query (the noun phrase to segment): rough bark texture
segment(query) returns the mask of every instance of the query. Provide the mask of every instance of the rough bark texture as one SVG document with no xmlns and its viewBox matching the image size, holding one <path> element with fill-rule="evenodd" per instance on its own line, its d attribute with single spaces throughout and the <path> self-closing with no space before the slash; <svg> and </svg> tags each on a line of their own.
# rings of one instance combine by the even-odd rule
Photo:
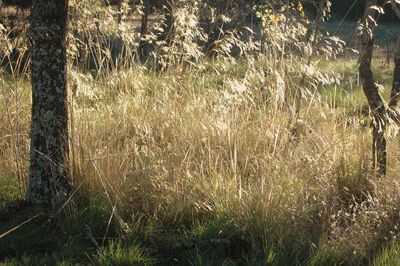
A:
<svg viewBox="0 0 400 266">
<path fill-rule="evenodd" d="M 27 200 L 35 205 L 56 206 L 65 201 L 70 191 L 70 186 L 67 176 L 68 132 L 67 78 L 66 41 L 66 33 L 68 6 L 68 0 L 33 0 L 31 19 L 31 35 L 33 42 L 31 70 L 32 78 L 32 102 L 31 143 L 29 177 L 28 185 Z"/>
<path fill-rule="evenodd" d="M 382 98 L 379 93 L 378 87 L 376 86 L 371 68 L 371 63 L 372 59 L 374 42 L 373 35 L 373 23 L 367 23 L 367 20 L 371 18 L 377 19 L 377 12 L 369 7 L 376 5 L 376 0 L 369 0 L 366 7 L 366 12 L 364 16 L 364 31 L 362 37 L 362 48 L 359 68 L 359 72 L 363 87 L 363 89 L 368 101 L 372 116 L 372 124 L 373 142 L 372 146 L 373 156 L 373 166 L 376 172 L 377 176 L 381 177 L 386 174 L 386 147 L 385 130 L 387 122 L 387 112 Z"/>
</svg>

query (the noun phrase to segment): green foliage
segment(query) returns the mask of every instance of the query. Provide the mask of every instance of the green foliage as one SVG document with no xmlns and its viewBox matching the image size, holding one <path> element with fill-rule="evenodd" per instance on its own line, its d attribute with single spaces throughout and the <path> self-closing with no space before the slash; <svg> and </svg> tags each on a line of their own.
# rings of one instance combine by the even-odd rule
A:
<svg viewBox="0 0 400 266">
<path fill-rule="evenodd" d="M 155 263 L 154 259 L 147 255 L 145 250 L 142 249 L 139 245 L 135 244 L 127 246 L 121 245 L 121 243 L 115 242 L 111 242 L 107 247 L 99 251 L 99 253 L 96 257 L 96 265 L 114 266 L 118 266 L 145 265 L 154 265 Z"/>
<path fill-rule="evenodd" d="M 374 266 L 398 265 L 400 264 L 400 245 L 398 242 L 394 241 L 381 250 L 377 257 L 374 260 L 372 264 Z"/>
</svg>

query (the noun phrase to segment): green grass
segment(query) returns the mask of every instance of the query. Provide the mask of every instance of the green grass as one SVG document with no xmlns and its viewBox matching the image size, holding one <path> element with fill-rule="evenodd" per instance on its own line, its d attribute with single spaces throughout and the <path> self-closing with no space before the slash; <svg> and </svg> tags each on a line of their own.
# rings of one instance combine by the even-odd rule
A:
<svg viewBox="0 0 400 266">
<path fill-rule="evenodd" d="M 386 247 L 382 249 L 382 250 L 374 260 L 372 264 L 374 266 L 398 265 L 400 265 L 400 243 L 395 241 L 391 243 Z"/>
<path fill-rule="evenodd" d="M 335 108 L 343 108 L 350 117 L 355 116 L 368 114 L 368 103 L 367 101 L 361 85 L 358 80 L 356 59 L 349 60 L 344 58 L 340 58 L 334 61 L 330 60 L 320 60 L 317 64 L 318 68 L 325 70 L 328 73 L 337 73 L 340 75 L 341 83 L 321 87 L 319 91 L 323 100 Z M 373 63 L 373 71 L 375 82 L 381 87 L 381 94 L 385 101 L 389 102 L 391 88 L 392 86 L 393 64 L 388 65 L 384 65 L 380 62 L 379 57 L 376 57 Z"/>
<path fill-rule="evenodd" d="M 356 35 L 357 21 L 352 21 L 346 20 L 341 23 L 337 20 L 329 20 L 323 23 L 322 30 L 330 33 L 330 35 L 334 35 L 339 37 L 345 41 L 350 45 L 352 45 L 356 39 Z M 384 22 L 379 23 L 375 30 L 375 36 L 376 44 L 382 48 L 386 50 L 387 41 L 392 49 L 393 44 L 397 41 L 397 34 L 400 33 L 396 23 Z"/>
</svg>

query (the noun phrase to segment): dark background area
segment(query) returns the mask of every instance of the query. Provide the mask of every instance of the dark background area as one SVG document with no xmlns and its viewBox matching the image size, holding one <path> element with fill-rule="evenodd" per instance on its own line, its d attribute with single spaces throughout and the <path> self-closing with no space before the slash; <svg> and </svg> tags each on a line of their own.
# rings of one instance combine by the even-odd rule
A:
<svg viewBox="0 0 400 266">
<path fill-rule="evenodd" d="M 363 14 L 367 0 L 331 0 L 332 4 L 332 10 L 331 14 L 333 19 L 343 19 L 355 21 L 361 18 Z M 385 13 L 380 19 L 381 21 L 392 22 L 400 22 L 393 10 L 390 4 L 386 4 L 384 7 Z M 312 16 L 315 16 L 320 0 L 300 0 L 304 5 L 307 13 Z M 23 8 L 29 8 L 31 4 L 32 0 L 0 0 L 0 3 L 7 5 L 16 5 Z M 247 3 L 271 3 L 275 1 L 267 0 L 262 1 L 258 0 L 251 0 Z M 116 4 L 119 0 L 102 0 L 106 3 Z M 159 0 L 151 0 L 152 5 L 156 3 L 161 6 L 163 1 Z M 378 0 L 379 4 L 382 6 L 385 2 L 385 0 Z M 289 0 L 295 3 L 300 1 L 298 0 Z M 281 3 L 287 1 L 281 0 Z"/>
<path fill-rule="evenodd" d="M 351 20 L 355 21 L 361 18 L 363 14 L 366 4 L 366 0 L 331 0 L 332 4 L 332 10 L 331 14 L 333 19 L 337 19 L 342 20 L 340 19 L 346 18 L 346 20 Z M 384 7 L 385 13 L 380 19 L 380 21 L 393 22 L 400 22 L 393 10 L 390 4 L 386 4 Z M 308 14 L 315 16 L 319 1 L 305 0 L 304 3 L 305 8 Z M 385 0 L 380 0 L 378 1 L 381 6 L 384 5 Z"/>
</svg>

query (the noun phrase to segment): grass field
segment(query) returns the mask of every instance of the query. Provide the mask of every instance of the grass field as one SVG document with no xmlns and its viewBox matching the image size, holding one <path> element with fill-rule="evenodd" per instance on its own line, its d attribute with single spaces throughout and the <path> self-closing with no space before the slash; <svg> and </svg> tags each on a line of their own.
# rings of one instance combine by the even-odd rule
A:
<svg viewBox="0 0 400 266">
<path fill-rule="evenodd" d="M 87 8 L 81 1 L 69 1 L 72 6 L 68 55 L 69 59 L 70 155 L 68 168 L 73 188 L 70 199 L 59 209 L 48 212 L 28 205 L 25 201 L 30 145 L 31 87 L 29 75 L 16 71 L 0 72 L 0 265 L 264 265 L 374 265 L 400 265 L 400 151 L 399 126 L 393 123 L 387 128 L 388 150 L 388 174 L 379 180 L 372 169 L 370 111 L 358 78 L 354 36 L 355 22 L 324 22 L 322 30 L 348 41 L 346 47 L 325 37 L 315 44 L 305 39 L 310 25 L 303 25 L 302 7 L 298 4 L 279 14 L 264 13 L 267 26 L 260 23 L 252 29 L 267 38 L 256 35 L 252 40 L 250 31 L 228 31 L 216 44 L 216 58 L 202 54 L 203 32 L 199 31 L 197 9 L 187 5 L 177 10 L 174 40 L 169 46 L 157 43 L 160 26 L 158 19 L 151 18 L 148 42 L 153 42 L 155 52 L 145 64 L 137 64 L 135 54 L 141 37 L 138 33 L 139 17 L 127 17 L 118 25 L 114 9 L 101 6 Z M 376 51 L 373 66 L 374 76 L 385 99 L 389 98 L 393 72 L 393 46 L 398 25 L 382 24 L 377 29 Z M 29 50 L 21 37 L 3 46 L 3 58 L 12 60 L 8 48 L 21 39 L 23 52 Z M 82 64 L 76 58 L 87 52 L 87 56 Z M 119 54 L 113 52 L 117 42 L 121 43 Z M 8 9 L 6 15 L 16 10 Z"/>
<path fill-rule="evenodd" d="M 361 88 L 357 85 L 355 60 L 339 59 L 335 61 L 316 60 L 314 74 L 308 74 L 304 90 L 304 100 L 297 123 L 292 123 L 291 102 L 286 101 L 303 72 L 302 67 L 293 67 L 290 74 L 276 67 L 273 73 L 267 61 L 244 62 L 235 64 L 223 62 L 204 63 L 203 67 L 185 72 L 176 68 L 159 75 L 138 66 L 123 72 L 113 71 L 106 77 L 94 78 L 86 74 L 72 72 L 70 83 L 75 95 L 71 100 L 71 170 L 75 189 L 68 205 L 54 215 L 26 207 L 23 202 L 28 161 L 30 108 L 30 85 L 28 79 L 2 76 L 0 98 L 0 234 L 6 233 L 0 240 L 0 260 L 2 265 L 346 265 L 399 265 L 399 220 L 400 187 L 398 174 L 400 153 L 397 126 L 392 126 L 389 131 L 389 174 L 384 180 L 373 179 L 370 167 L 370 136 L 366 104 Z M 383 67 L 379 59 L 375 66 L 377 82 L 383 85 L 385 96 L 390 89 L 392 65 Z"/>
</svg>

